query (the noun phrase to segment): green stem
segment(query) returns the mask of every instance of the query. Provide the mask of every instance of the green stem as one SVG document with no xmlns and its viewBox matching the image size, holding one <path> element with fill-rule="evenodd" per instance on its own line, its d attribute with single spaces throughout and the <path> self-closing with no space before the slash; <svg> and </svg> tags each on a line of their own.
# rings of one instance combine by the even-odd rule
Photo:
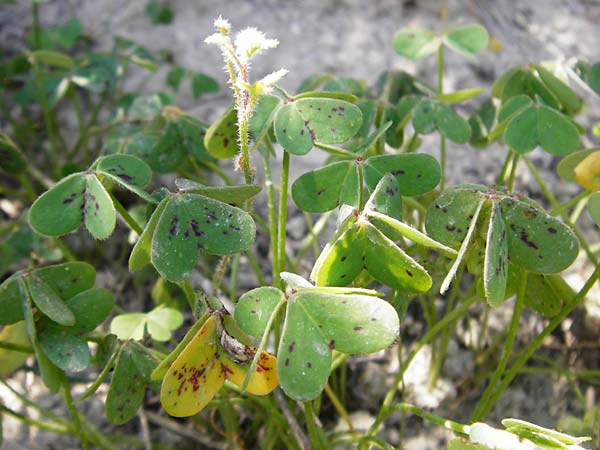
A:
<svg viewBox="0 0 600 450">
<path fill-rule="evenodd" d="M 109 195 L 117 211 L 131 229 L 141 237 L 143 230 L 131 216 L 117 198 L 113 194 L 112 192 L 109 192 Z"/>
<path fill-rule="evenodd" d="M 494 372 L 490 381 L 478 403 L 471 417 L 471 422 L 478 422 L 484 419 L 495 403 L 492 399 L 497 385 L 505 371 L 509 359 L 512 353 L 514 343 L 517 332 L 522 310 L 524 306 L 526 285 L 527 283 L 527 272 L 522 270 L 520 274 L 516 300 L 513 313 L 501 358 Z"/>
<path fill-rule="evenodd" d="M 238 275 L 240 263 L 240 253 L 234 255 L 231 265 L 230 280 L 229 293 L 229 297 L 232 302 L 235 302 L 237 297 L 237 287 Z"/>
<path fill-rule="evenodd" d="M 593 193 L 590 191 L 584 190 L 574 197 L 564 203 L 559 205 L 551 210 L 550 214 L 554 216 L 560 215 L 578 204 L 582 200 L 586 199 Z"/>
<path fill-rule="evenodd" d="M 502 381 L 495 392 L 490 399 L 491 406 L 495 403 L 519 372 L 524 365 L 531 357 L 541 345 L 546 337 L 553 332 L 574 309 L 584 300 L 585 296 L 598 280 L 600 276 L 600 265 L 597 265 L 594 271 L 581 289 L 561 311 L 558 315 L 554 317 L 544 329 L 527 347 L 521 354 L 516 361 L 506 373 Z"/>
<path fill-rule="evenodd" d="M 286 252 L 286 233 L 287 211 L 288 183 L 289 179 L 290 157 L 288 152 L 284 151 L 283 156 L 281 180 L 280 193 L 278 220 L 278 241 L 277 243 L 278 255 L 277 259 L 278 265 L 274 278 L 277 282 L 273 284 L 283 287 L 281 282 L 280 273 L 285 270 Z"/>
<path fill-rule="evenodd" d="M 54 123 L 46 92 L 43 85 L 41 74 L 38 63 L 32 59 L 31 63 L 34 79 L 37 88 L 46 128 L 50 145 L 52 166 L 56 168 L 59 166 L 59 150 L 57 142 L 57 138 L 54 127 Z M 35 5 L 38 2 L 34 2 Z"/>
<path fill-rule="evenodd" d="M 269 152 L 264 152 L 263 156 L 265 177 L 265 186 L 267 190 L 269 233 L 271 256 L 272 280 L 273 285 L 278 276 L 277 271 L 279 267 L 278 258 L 279 254 L 277 246 L 278 241 L 277 236 L 277 215 L 275 203 L 275 190 L 273 182 L 272 175 Z M 266 145 L 270 146 L 270 142 L 267 138 L 268 144 Z"/>
<path fill-rule="evenodd" d="M 34 352 L 33 348 L 9 342 L 0 341 L 0 349 L 27 354 L 31 354 Z"/>
<path fill-rule="evenodd" d="M 323 447 L 315 421 L 315 415 L 311 401 L 303 402 L 306 424 L 308 433 L 311 444 L 311 448 L 314 450 L 325 450 L 325 447 Z"/>
<path fill-rule="evenodd" d="M 249 263 L 255 275 L 260 286 L 264 286 L 268 285 L 264 275 L 260 267 L 260 265 L 256 257 L 252 251 L 248 250 L 245 254 L 246 254 Z"/>
<path fill-rule="evenodd" d="M 475 302 L 479 300 L 479 296 L 474 296 L 465 300 L 461 305 L 451 312 L 446 315 L 429 330 L 418 342 L 399 368 L 399 371 L 385 397 L 376 419 L 364 436 L 364 439 L 374 436 L 377 431 L 387 416 L 399 387 L 403 380 L 403 376 L 414 358 L 423 347 L 425 345 L 435 338 L 435 336 L 449 324 L 464 314 Z M 365 448 L 362 444 L 360 448 Z"/>
<path fill-rule="evenodd" d="M 508 180 L 507 185 L 508 190 L 512 192 L 513 191 L 516 174 L 518 163 L 520 156 L 518 153 L 514 153 L 510 173 Z"/>
<path fill-rule="evenodd" d="M 71 393 L 70 386 L 65 378 L 63 378 L 63 383 L 62 383 L 64 398 L 67 408 L 71 417 L 74 429 L 80 439 L 81 445 L 84 450 L 89 450 L 89 444 L 86 436 L 82 428 L 80 417 L 80 413 L 74 403 Z"/>
<path fill-rule="evenodd" d="M 525 162 L 527 166 L 530 171 L 543 194 L 549 202 L 553 209 L 557 209 L 560 205 L 556 198 L 553 194 L 548 188 L 546 184 L 543 180 L 539 172 L 533 163 L 525 156 L 521 157 Z"/>
<path fill-rule="evenodd" d="M 39 50 L 42 46 L 41 35 L 41 27 L 39 15 L 39 2 L 34 0 L 32 3 L 33 28 L 32 32 L 32 36 L 33 46 L 35 50 Z"/>
<path fill-rule="evenodd" d="M 68 247 L 62 240 L 60 237 L 54 237 L 53 240 L 54 244 L 59 248 L 64 258 L 68 261 L 76 261 L 77 259 L 76 257 Z"/>
<path fill-rule="evenodd" d="M 440 96 L 443 94 L 444 86 L 444 47 L 442 43 L 438 46 L 437 57 L 437 95 Z M 440 186 L 443 191 L 445 183 L 446 165 L 446 140 L 445 136 L 440 136 L 440 155 L 441 177 Z"/>
<path fill-rule="evenodd" d="M 388 415 L 398 411 L 407 412 L 418 416 L 432 423 L 454 432 L 460 433 L 468 436 L 470 432 L 470 426 L 449 420 L 440 416 L 434 414 L 408 403 L 399 403 L 390 410 Z"/>
<path fill-rule="evenodd" d="M 69 435 L 73 435 L 74 431 L 66 425 L 62 425 L 40 420 L 30 418 L 11 409 L 7 407 L 0 403 L 0 412 L 7 415 L 11 416 L 20 421 L 28 425 L 34 426 L 41 429 L 55 433 L 60 434 Z"/>
<path fill-rule="evenodd" d="M 32 185 L 27 178 L 22 174 L 18 174 L 17 177 L 20 183 L 23 187 L 30 201 L 33 202 L 37 197 L 34 190 Z"/>
<path fill-rule="evenodd" d="M 252 176 L 250 166 L 250 160 L 248 144 L 248 119 L 242 119 L 239 124 L 240 143 L 241 153 L 241 166 L 244 174 L 245 184 L 252 184 Z"/>
<path fill-rule="evenodd" d="M 499 185 L 503 185 L 505 181 L 508 172 L 511 166 L 511 163 L 513 159 L 513 154 L 512 150 L 508 149 L 507 154 L 502 167 L 501 171 L 496 180 L 496 184 Z"/>
<path fill-rule="evenodd" d="M 121 351 L 122 346 L 119 346 L 113 353 L 108 361 L 105 366 L 99 374 L 95 381 L 90 386 L 77 400 L 77 402 L 82 401 L 88 398 L 96 392 L 111 371 L 116 360 Z"/>
</svg>

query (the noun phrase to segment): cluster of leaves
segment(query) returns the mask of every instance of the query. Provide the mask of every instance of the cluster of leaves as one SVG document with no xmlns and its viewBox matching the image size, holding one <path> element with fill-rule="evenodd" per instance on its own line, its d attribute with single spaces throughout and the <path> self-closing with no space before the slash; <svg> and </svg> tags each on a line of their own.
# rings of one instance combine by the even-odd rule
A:
<svg viewBox="0 0 600 450">
<path fill-rule="evenodd" d="M 176 417 L 192 416 L 207 406 L 224 385 L 236 385 L 239 392 L 266 396 L 279 385 L 289 398 L 311 404 L 326 388 L 335 356 L 371 353 L 385 349 L 398 339 L 402 314 L 408 300 L 429 292 L 440 281 L 443 294 L 463 266 L 473 275 L 476 293 L 495 308 L 522 287 L 525 305 L 548 317 L 559 315 L 572 295 L 558 273 L 573 264 L 581 244 L 572 229 L 526 196 L 514 193 L 504 176 L 497 186 L 461 185 L 438 191 L 445 170 L 433 156 L 418 152 L 423 136 L 438 131 L 441 140 L 482 147 L 498 141 L 509 147 L 507 160 L 513 163 L 538 146 L 561 160 L 559 174 L 591 191 L 599 191 L 600 150 L 580 150 L 580 134 L 587 131 L 572 118 L 582 109 L 583 100 L 547 66 L 536 64 L 512 68 L 493 85 L 491 97 L 466 119 L 452 107 L 482 93 L 481 88 L 445 93 L 404 72 L 385 72 L 371 89 L 363 81 L 322 75 L 309 78 L 294 95 L 261 82 L 233 85 L 245 94 L 253 116 L 245 117 L 238 101 L 211 125 L 192 117 L 175 106 L 175 95 L 187 77 L 195 99 L 218 88 L 212 78 L 175 65 L 165 80 L 174 93 L 125 93 L 118 90 L 129 62 L 154 71 L 159 61 L 150 50 L 118 37 L 112 52 L 74 54 L 84 37 L 78 21 L 36 33 L 32 50 L 1 65 L 0 82 L 14 91 L 13 100 L 24 107 L 40 104 L 52 150 L 62 144 L 54 113 L 66 97 L 79 109 L 80 97 L 95 105 L 89 121 L 81 119 L 78 142 L 61 157 L 55 150 L 36 158 L 24 129 L 16 122 L 11 136 L 0 134 L 0 168 L 30 191 L 26 220 L 31 242 L 22 249 L 22 227 L 11 226 L 1 246 L 11 257 L 4 271 L 33 249 L 41 254 L 42 239 L 51 250 L 55 242 L 62 256 L 73 259 L 66 240 L 83 224 L 94 240 L 105 240 L 115 233 L 118 216 L 137 236 L 129 255 L 129 271 L 156 278 L 146 267 L 151 265 L 160 277 L 155 287 L 178 286 L 192 308 L 193 326 L 167 356 L 164 347 L 188 315 L 175 303 L 114 316 L 108 334 L 89 336 L 112 312 L 114 303 L 110 290 L 94 287 L 95 270 L 85 262 L 70 262 L 17 270 L 0 285 L 0 324 L 7 326 L 0 339 L 34 352 L 43 381 L 53 393 L 67 386 L 65 372 L 80 372 L 92 362 L 87 340 L 99 341 L 95 359 L 101 374 L 81 398 L 91 396 L 113 371 L 106 402 L 106 416 L 117 425 L 134 418 L 149 388 L 159 393 L 164 411 Z M 271 287 L 266 282 L 238 297 L 231 315 L 216 296 L 208 298 L 192 287 L 192 275 L 198 270 L 218 288 L 231 257 L 253 256 L 259 214 L 251 206 L 263 186 L 256 184 L 233 185 L 217 164 L 237 156 L 246 128 L 251 137 L 251 149 L 260 152 L 268 169 L 280 148 L 289 163 L 290 156 L 302 157 L 317 148 L 329 153 L 325 165 L 300 175 L 290 188 L 296 206 L 309 214 L 339 210 L 334 233 L 312 266 L 309 281 L 284 269 L 299 269 L 285 257 L 286 184 L 282 181 L 279 218 L 274 215 L 272 180 L 265 184 L 270 198 L 268 232 L 284 238 L 271 235 L 273 266 Z M 417 60 L 448 48 L 470 57 L 487 47 L 487 33 L 481 26 L 469 25 L 436 33 L 426 30 L 401 31 L 393 40 L 397 53 Z M 580 439 L 514 421 L 506 424 L 508 433 L 546 447 L 579 443 Z M 99 131 L 103 138 L 96 146 L 87 145 L 100 109 L 109 100 L 117 111 Z M 176 174 L 176 193 L 162 187 L 148 193 L 154 174 Z M 598 67 L 581 64 L 572 71 L 598 91 Z M 167 8 L 152 1 L 146 10 L 156 23 L 171 22 Z M 0 360 L 12 370 L 25 363 L 21 353 L 0 352 Z M 471 432 L 471 444 L 453 440 L 448 448 L 493 448 Z M 51 162 L 60 164 L 49 183 L 35 166 Z M 589 211 L 600 224 L 600 198 L 596 192 L 589 199 Z M 265 351 L 274 327 L 276 354 Z M 225 186 L 208 182 L 213 173 L 224 179 Z M 284 163 L 282 180 L 287 180 L 289 168 Z M 228 23 L 218 20 L 225 37 Z M 220 256 L 218 264 L 206 255 Z"/>
</svg>

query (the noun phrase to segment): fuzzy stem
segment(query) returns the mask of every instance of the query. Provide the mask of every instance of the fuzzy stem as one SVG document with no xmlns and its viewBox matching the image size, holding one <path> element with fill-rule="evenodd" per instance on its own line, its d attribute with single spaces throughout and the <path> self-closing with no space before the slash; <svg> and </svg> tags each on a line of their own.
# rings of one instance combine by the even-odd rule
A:
<svg viewBox="0 0 600 450">
<path fill-rule="evenodd" d="M 286 254 L 285 248 L 286 240 L 287 203 L 289 174 L 290 160 L 290 156 L 288 152 L 284 151 L 283 156 L 281 180 L 279 208 L 278 227 L 278 242 L 277 246 L 278 252 L 278 268 L 274 276 L 277 281 L 275 284 L 283 288 L 282 281 L 280 277 L 280 273 L 285 270 Z"/>
</svg>

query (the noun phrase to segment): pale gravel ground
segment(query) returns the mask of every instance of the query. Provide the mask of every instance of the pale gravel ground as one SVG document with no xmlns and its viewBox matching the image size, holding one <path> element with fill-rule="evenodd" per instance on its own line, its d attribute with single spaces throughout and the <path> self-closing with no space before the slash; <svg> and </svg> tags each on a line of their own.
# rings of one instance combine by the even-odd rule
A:
<svg viewBox="0 0 600 450">
<path fill-rule="evenodd" d="M 220 14 L 229 19 L 236 28 L 255 26 L 280 40 L 280 47 L 260 58 L 253 67 L 255 77 L 283 67 L 291 71 L 282 85 L 292 90 L 308 75 L 323 71 L 361 78 L 372 84 L 382 70 L 401 69 L 416 73 L 433 82 L 436 73 L 433 58 L 416 63 L 402 59 L 393 52 L 390 42 L 395 31 L 408 25 L 437 28 L 439 2 L 431 0 L 417 1 L 381 0 L 377 1 L 327 0 L 280 1 L 270 0 L 241 1 L 175 0 L 170 2 L 175 12 L 174 23 L 164 26 L 151 26 L 145 12 L 146 0 L 55 1 L 42 5 L 42 21 L 48 25 L 60 23 L 74 15 L 82 21 L 85 29 L 97 42 L 100 49 L 109 49 L 115 34 L 136 40 L 154 50 L 165 49 L 171 51 L 177 64 L 212 75 L 224 83 L 219 52 L 203 44 L 204 37 L 212 32 L 212 20 Z M 546 0 L 533 2 L 521 0 L 448 0 L 450 23 L 480 22 L 487 26 L 505 47 L 501 53 L 487 52 L 471 61 L 452 54 L 447 54 L 446 85 L 449 90 L 479 86 L 489 87 L 491 81 L 513 65 L 530 61 L 551 60 L 574 56 L 593 61 L 600 61 L 600 2 L 596 0 Z M 497 410 L 498 416 L 509 415 L 525 417 L 551 426 L 567 407 L 562 384 L 545 382 L 535 377 L 524 377 L 502 398 Z M 492 182 L 505 153 L 449 146 L 449 174 L 451 182 Z M 76 448 L 72 441 L 57 438 L 53 435 L 18 429 L 13 421 L 5 419 L 5 450 L 64 448 Z M 19 49 L 22 41 L 22 25 L 30 23 L 28 1 L 15 6 L 0 6 L 0 47 L 4 52 Z M 419 427 L 420 421 L 409 421 L 405 448 L 409 450 L 439 449 L 447 435 L 437 427 Z M 180 106 L 203 118 L 214 119 L 229 101 L 229 93 L 224 89 L 218 94 L 205 97 L 196 106 L 185 92 L 179 98 Z M 532 159 L 545 169 L 543 173 L 554 187 L 569 195 L 574 187 L 558 181 L 552 171 L 555 161 L 537 150 L 531 154 Z M 31 395 L 39 396 L 50 408 L 60 408 L 60 401 L 43 393 L 30 377 L 20 377 L 19 382 Z M 295 175 L 317 165 L 323 159 L 314 152 L 309 156 L 293 160 Z M 589 110 L 582 116 L 584 124 L 600 121 L 600 100 L 592 97 Z M 470 370 L 469 357 L 455 345 L 450 349 L 452 361 L 460 360 Z M 95 400 L 86 404 L 87 414 L 98 417 L 102 415 L 101 401 Z M 161 71 L 148 81 L 148 89 L 163 87 L 165 71 Z M 426 140 L 425 150 L 437 154 L 437 140 Z M 461 368 L 449 365 L 446 369 L 452 379 L 457 380 Z M 496 322 L 501 324 L 510 311 L 506 308 L 497 312 Z M 377 373 L 377 364 L 368 363 L 365 379 Z M 529 177 L 523 176 L 517 180 L 517 186 L 532 186 Z M 0 396 L 13 404 L 1 389 Z M 589 142 L 599 144 L 598 137 Z"/>
</svg>

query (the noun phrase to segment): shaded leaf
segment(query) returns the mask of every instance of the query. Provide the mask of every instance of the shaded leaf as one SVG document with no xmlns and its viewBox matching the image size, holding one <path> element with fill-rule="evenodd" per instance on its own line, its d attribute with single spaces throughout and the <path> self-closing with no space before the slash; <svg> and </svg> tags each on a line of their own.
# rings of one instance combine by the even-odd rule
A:
<svg viewBox="0 0 600 450">
<path fill-rule="evenodd" d="M 143 401 L 146 388 L 143 377 L 133 359 L 131 348 L 124 346 L 118 357 L 110 384 L 106 400 L 106 415 L 109 421 L 117 425 L 124 424 L 134 417 Z"/>
<path fill-rule="evenodd" d="M 235 155 L 238 151 L 238 136 L 237 113 L 233 106 L 230 106 L 219 119 L 212 124 L 207 131 L 204 140 L 205 147 L 210 154 L 216 158 L 221 159 L 227 159 Z"/>
<path fill-rule="evenodd" d="M 75 317 L 72 312 L 56 292 L 47 284 L 35 275 L 31 275 L 26 278 L 26 284 L 31 298 L 40 311 L 50 319 L 60 325 L 71 326 L 75 324 Z"/>
<path fill-rule="evenodd" d="M 73 334 L 65 329 L 47 328 L 39 333 L 39 340 L 40 346 L 52 363 L 62 370 L 70 372 L 79 372 L 88 367 L 91 357 L 86 340 L 79 336 Z"/>
<path fill-rule="evenodd" d="M 492 206 L 486 240 L 483 279 L 484 277 L 484 287 L 486 299 L 492 307 L 498 306 L 505 300 L 505 296 L 508 273 L 508 250 L 505 225 L 502 216 L 500 206 L 498 202 L 494 202 Z"/>
</svg>

